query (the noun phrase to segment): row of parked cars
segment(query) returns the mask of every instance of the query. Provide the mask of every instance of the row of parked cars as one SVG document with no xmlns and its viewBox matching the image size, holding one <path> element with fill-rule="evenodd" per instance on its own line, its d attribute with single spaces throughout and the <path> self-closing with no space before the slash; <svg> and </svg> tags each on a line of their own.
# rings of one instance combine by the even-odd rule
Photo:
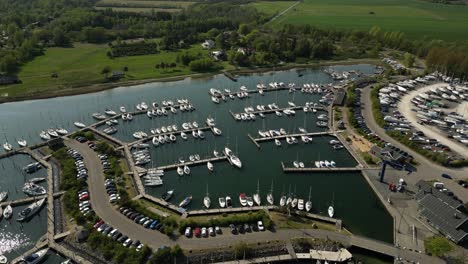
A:
<svg viewBox="0 0 468 264">
<path fill-rule="evenodd" d="M 118 229 L 114 228 L 109 224 L 105 223 L 103 220 L 99 220 L 94 226 L 95 229 L 99 232 L 115 241 L 119 242 L 120 243 L 125 247 L 131 248 L 135 248 L 137 252 L 138 251 L 141 251 L 144 245 L 138 240 L 133 240 L 126 235 L 122 234 Z"/>
<path fill-rule="evenodd" d="M 92 206 L 90 202 L 90 196 L 88 190 L 83 190 L 78 192 L 79 205 L 79 209 L 82 214 L 86 216 L 92 212 L 93 212 Z"/>
<path fill-rule="evenodd" d="M 192 229 L 192 227 L 186 227 L 184 235 L 188 238 L 193 237 L 204 237 L 220 235 L 222 234 L 222 229 L 218 226 L 213 227 L 196 227 Z M 241 234 L 254 232 L 265 231 L 265 228 L 262 221 L 259 221 L 255 224 L 247 224 L 249 223 L 234 225 L 236 224 L 230 224 L 229 227 L 231 234 Z"/>
<path fill-rule="evenodd" d="M 67 152 L 75 161 L 76 174 L 76 178 L 79 180 L 82 179 L 86 180 L 88 176 L 88 170 L 83 160 L 83 158 L 81 154 L 77 151 L 73 149 L 68 149 Z"/>
<path fill-rule="evenodd" d="M 157 220 L 158 219 L 152 219 L 148 217 L 141 213 L 137 212 L 130 208 L 124 207 L 120 207 L 119 209 L 120 213 L 121 213 L 134 222 L 139 224 L 148 229 L 157 230 L 161 232 L 163 232 L 165 226 L 162 222 Z"/>
</svg>

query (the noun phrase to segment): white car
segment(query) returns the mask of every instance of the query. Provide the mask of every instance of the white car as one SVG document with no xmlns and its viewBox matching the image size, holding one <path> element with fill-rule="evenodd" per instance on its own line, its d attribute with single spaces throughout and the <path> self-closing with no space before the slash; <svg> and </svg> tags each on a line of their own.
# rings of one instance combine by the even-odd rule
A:
<svg viewBox="0 0 468 264">
<path fill-rule="evenodd" d="M 139 244 L 137 248 L 136 249 L 137 252 L 141 251 L 144 245 L 145 244 Z"/>
<path fill-rule="evenodd" d="M 207 237 L 208 235 L 207 228 L 206 227 L 202 227 L 201 234 L 202 237 Z"/>
<path fill-rule="evenodd" d="M 190 237 L 191 235 L 191 227 L 187 227 L 185 231 L 185 235 L 186 237 Z"/>
<path fill-rule="evenodd" d="M 263 225 L 262 221 L 258 221 L 257 224 L 259 232 L 260 231 L 265 231 L 265 229 Z"/>
<path fill-rule="evenodd" d="M 124 243 L 123 241 L 123 246 L 125 247 L 129 247 L 131 245 L 132 241 L 129 237 Z"/>
</svg>

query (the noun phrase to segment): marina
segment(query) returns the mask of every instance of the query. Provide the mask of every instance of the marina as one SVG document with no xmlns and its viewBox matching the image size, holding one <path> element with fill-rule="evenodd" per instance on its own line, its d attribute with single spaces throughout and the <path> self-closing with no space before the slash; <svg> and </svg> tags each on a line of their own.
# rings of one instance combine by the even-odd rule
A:
<svg viewBox="0 0 468 264">
<path fill-rule="evenodd" d="M 145 187 L 139 177 L 133 177 L 138 193 L 145 199 L 153 201 L 179 212 L 179 207 L 168 203 L 159 198 L 168 189 L 175 189 L 172 201 L 177 204 L 191 194 L 193 198 L 186 211 L 189 215 L 193 212 L 203 211 L 202 206 L 208 182 L 212 204 L 209 210 L 221 210 L 217 204 L 218 197 L 237 197 L 239 193 L 254 194 L 259 180 L 260 197 L 264 200 L 273 180 L 274 182 L 273 196 L 277 202 L 289 185 L 297 185 L 295 196 L 306 198 L 312 185 L 313 214 L 326 215 L 326 211 L 332 199 L 332 192 L 336 193 L 334 198 L 336 214 L 353 231 L 360 233 L 370 232 L 380 239 L 391 240 L 391 219 L 385 211 L 374 207 L 377 199 L 359 172 L 346 172 L 346 176 L 339 172 L 327 172 L 326 177 L 320 172 L 314 172 L 307 180 L 299 173 L 290 173 L 286 176 L 278 166 L 270 166 L 285 160 L 290 160 L 297 156 L 314 160 L 334 159 L 341 167 L 354 167 L 357 163 L 347 151 L 334 151 L 327 142 L 332 138 L 329 132 L 322 132 L 315 125 L 318 116 L 297 111 L 294 118 L 282 118 L 274 115 L 262 122 L 239 123 L 234 121 L 228 109 L 238 114 L 247 105 L 262 104 L 261 100 L 273 102 L 278 92 L 277 105 L 286 105 L 288 101 L 301 105 L 313 101 L 318 103 L 321 94 L 304 94 L 304 98 L 297 96 L 285 89 L 260 95 L 254 92 L 244 101 L 237 100 L 227 101 L 222 104 L 212 104 L 206 94 L 208 87 L 229 87 L 233 91 L 242 84 L 251 87 L 263 81 L 265 83 L 280 79 L 286 82 L 296 82 L 297 74 L 294 70 L 270 74 L 262 74 L 250 76 L 239 76 L 237 83 L 225 83 L 225 77 L 217 76 L 210 80 L 186 80 L 172 83 L 140 85 L 131 89 L 119 88 L 90 95 L 85 95 L 0 105 L 2 113 L 17 112 L 19 119 L 24 120 L 34 132 L 21 134 L 22 129 L 9 120 L 4 120 L 6 140 L 14 142 L 14 137 L 21 137 L 28 141 L 28 146 L 33 149 L 48 144 L 37 136 L 39 131 L 60 125 L 69 132 L 68 137 L 75 131 L 91 131 L 101 138 L 108 139 L 123 150 L 133 176 L 140 175 L 132 158 L 131 146 L 141 142 L 135 142 L 133 135 L 136 131 L 149 131 L 154 128 L 203 119 L 210 116 L 216 119 L 216 124 L 224 133 L 220 136 L 216 136 L 212 133 L 205 133 L 206 140 L 196 140 L 190 137 L 187 141 L 177 139 L 177 144 L 166 144 L 148 148 L 152 161 L 146 165 L 142 166 L 142 170 L 153 168 L 165 169 L 163 187 Z M 118 109 L 122 105 L 131 110 L 137 101 L 152 101 L 146 98 L 176 98 L 182 95 L 189 99 L 192 104 L 197 106 L 197 110 L 178 114 L 149 118 L 144 114 L 148 111 L 132 111 L 134 116 L 132 121 L 123 121 L 119 115 L 110 116 L 102 120 L 95 120 L 90 114 L 106 109 Z M 284 127 L 290 131 L 302 126 L 308 130 L 307 136 L 314 137 L 313 149 L 300 144 L 279 148 L 271 144 L 264 144 L 260 150 L 249 141 L 246 134 L 254 135 L 263 127 Z M 178 177 L 176 171 L 179 163 L 173 162 L 197 152 L 201 157 L 211 157 L 214 149 L 220 150 L 225 146 L 229 146 L 242 161 L 242 169 L 237 169 L 227 162 L 216 162 L 227 159 L 224 155 L 213 160 L 204 158 L 189 165 L 191 177 Z M 333 81 L 319 70 L 308 70 L 303 77 L 304 82 L 327 83 Z M 107 121 L 118 119 L 117 131 L 110 136 L 101 131 Z M 355 190 L 348 190 L 343 186 L 356 186 L 360 191 L 353 194 L 357 202 L 353 208 L 349 207 L 346 197 Z M 379 219 L 379 224 L 360 218 L 361 212 L 369 212 L 371 219 Z M 23 186 L 19 183 L 1 181 L 0 187 L 10 186 L 10 194 L 14 186 Z M 211 173 L 206 166 L 199 166 L 213 161 L 214 169 Z M 76 128 L 72 122 L 80 122 L 90 127 Z M 34 109 L 33 113 L 21 112 L 27 102 L 29 109 Z M 11 162 L 17 155 L 7 154 L 6 162 Z M 57 111 L 51 112 L 47 108 L 53 103 Z M 236 198 L 232 208 L 241 208 Z M 259 139 L 260 143 L 274 139 Z M 45 175 L 36 174 L 29 177 L 40 177 Z M 312 126 L 304 126 L 304 120 Z M 210 128 L 204 126 L 205 132 Z M 15 200 L 22 197 L 11 197 Z M 236 210 L 251 210 L 246 208 Z"/>
</svg>

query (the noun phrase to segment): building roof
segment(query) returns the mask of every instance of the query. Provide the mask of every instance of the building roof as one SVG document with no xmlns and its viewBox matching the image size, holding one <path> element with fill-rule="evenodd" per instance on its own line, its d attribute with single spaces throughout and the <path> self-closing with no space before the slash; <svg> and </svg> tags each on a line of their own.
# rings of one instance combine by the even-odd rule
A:
<svg viewBox="0 0 468 264">
<path fill-rule="evenodd" d="M 419 200 L 419 209 L 420 215 L 426 218 L 430 224 L 438 230 L 448 238 L 457 243 L 462 241 L 468 237 L 468 233 L 460 229 L 459 228 L 468 220 L 468 216 L 453 207 L 449 206 L 441 200 L 435 196 L 431 194 L 426 194 L 423 198 Z"/>
<path fill-rule="evenodd" d="M 415 196 L 416 200 L 420 200 L 426 196 L 426 194 L 431 194 L 445 204 L 456 209 L 458 209 L 464 205 L 459 201 L 452 198 L 454 197 L 449 196 L 446 194 L 433 187 L 430 183 L 429 183 L 425 181 L 421 180 L 416 183 L 416 187 L 420 188 L 419 189 Z"/>
<path fill-rule="evenodd" d="M 333 104 L 336 105 L 343 105 L 346 94 L 346 93 L 344 89 L 338 89 L 335 94 L 335 98 Z"/>
</svg>

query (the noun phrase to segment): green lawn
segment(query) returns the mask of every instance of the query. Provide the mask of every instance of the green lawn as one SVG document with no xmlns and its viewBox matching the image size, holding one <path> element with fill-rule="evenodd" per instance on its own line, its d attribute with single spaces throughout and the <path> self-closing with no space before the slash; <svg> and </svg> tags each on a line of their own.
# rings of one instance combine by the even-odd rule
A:
<svg viewBox="0 0 468 264">
<path fill-rule="evenodd" d="M 413 39 L 426 37 L 449 40 L 468 40 L 468 6 L 436 4 L 417 0 L 305 0 L 274 21 L 270 25 L 287 24 L 309 24 L 327 28 L 350 29 L 368 30 L 374 26 L 378 26 L 387 31 L 404 31 L 408 37 Z M 251 4 L 261 11 L 270 14 L 281 7 L 288 8 L 288 2 L 265 1 Z"/>
<path fill-rule="evenodd" d="M 50 48 L 46 50 L 45 54 L 24 65 L 18 75 L 22 83 L 18 85 L 0 86 L 0 95 L 4 96 L 27 95 L 36 94 L 39 92 L 48 92 L 58 90 L 62 88 L 67 88 L 105 82 L 105 77 L 100 73 L 105 66 L 110 66 L 112 70 L 122 70 L 126 65 L 128 68 L 126 80 L 157 78 L 188 74 L 192 73 L 188 67 L 177 64 L 177 67 L 165 70 L 161 69 L 156 69 L 155 65 L 162 62 L 167 63 L 176 62 L 176 58 L 179 52 L 162 52 L 158 54 L 150 55 L 125 57 L 110 59 L 105 55 L 108 49 L 107 45 L 84 44 L 78 43 L 72 48 Z M 191 51 L 206 54 L 209 52 L 202 49 L 200 45 L 195 45 L 190 48 Z M 52 73 L 58 73 L 58 78 L 51 78 Z"/>
<path fill-rule="evenodd" d="M 260 1 L 258 2 L 253 2 L 248 5 L 250 5 L 256 8 L 269 15 L 275 14 L 287 9 L 287 8 L 296 3 L 297 2 L 291 1 L 270 1 L 272 2 L 266 1 Z"/>
</svg>

